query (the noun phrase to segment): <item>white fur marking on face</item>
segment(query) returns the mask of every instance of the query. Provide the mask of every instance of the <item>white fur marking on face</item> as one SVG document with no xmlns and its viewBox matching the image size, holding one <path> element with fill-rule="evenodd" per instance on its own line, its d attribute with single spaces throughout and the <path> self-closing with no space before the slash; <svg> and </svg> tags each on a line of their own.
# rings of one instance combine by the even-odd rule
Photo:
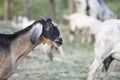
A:
<svg viewBox="0 0 120 80">
<path fill-rule="evenodd" d="M 57 23 L 53 20 L 51 21 L 54 26 L 57 26 Z"/>
</svg>

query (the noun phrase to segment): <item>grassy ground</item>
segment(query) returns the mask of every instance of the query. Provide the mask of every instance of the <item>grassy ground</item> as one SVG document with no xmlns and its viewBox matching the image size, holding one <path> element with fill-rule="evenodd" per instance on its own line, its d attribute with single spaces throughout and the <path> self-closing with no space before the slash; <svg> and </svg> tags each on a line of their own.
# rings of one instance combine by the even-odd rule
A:
<svg viewBox="0 0 120 80">
<path fill-rule="evenodd" d="M 92 45 L 86 44 L 88 43 L 82 44 L 80 40 L 80 36 L 77 36 L 75 42 L 71 43 L 68 39 L 69 30 L 68 26 L 63 25 L 59 25 L 60 30 L 62 33 L 64 42 L 63 43 L 65 54 L 66 55 L 64 59 L 62 56 L 58 53 L 60 52 L 53 50 L 54 58 L 53 62 L 50 61 L 46 55 L 46 53 L 45 55 L 39 47 L 38 47 L 32 51 L 31 52 L 18 66 L 18 67 L 15 73 L 9 80 L 86 80 L 88 73 L 89 66 L 91 65 L 93 60 L 94 54 L 93 49 L 94 47 L 93 43 Z M 120 63 L 119 63 L 116 61 L 113 62 L 111 66 L 109 72 L 108 72 L 110 76 L 110 80 L 120 80 L 120 73 L 119 75 L 120 70 L 119 65 L 120 67 Z M 12 33 L 17 30 L 13 28 L 12 28 L 9 23 L 6 26 L 4 23 L 0 22 L 0 32 L 7 33 Z M 96 76 L 96 78 L 100 78 L 99 77 L 98 75 L 101 73 L 97 73 Z M 96 79 L 99 80 L 101 79 Z"/>
</svg>

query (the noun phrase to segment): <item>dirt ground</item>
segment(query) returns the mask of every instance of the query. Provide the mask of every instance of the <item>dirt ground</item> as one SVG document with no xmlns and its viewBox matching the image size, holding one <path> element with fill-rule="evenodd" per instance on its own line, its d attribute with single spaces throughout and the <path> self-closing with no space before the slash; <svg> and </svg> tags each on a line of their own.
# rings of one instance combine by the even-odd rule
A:
<svg viewBox="0 0 120 80">
<path fill-rule="evenodd" d="M 24 59 L 23 60 L 18 66 L 16 71 L 15 74 L 13 74 L 9 80 L 86 80 L 88 73 L 89 68 L 92 63 L 92 62 L 94 58 L 94 53 L 93 51 L 94 45 L 82 44 L 80 41 L 80 37 L 77 37 L 76 41 L 72 43 L 68 41 L 68 29 L 70 29 L 66 26 L 60 25 L 61 26 L 60 29 L 62 33 L 64 42 L 63 41 L 64 52 L 65 56 L 63 57 L 58 51 L 54 50 L 53 49 L 54 59 L 53 61 L 50 61 L 46 54 L 44 54 L 42 50 L 39 46 L 29 53 L 29 55 Z M 109 80 L 120 80 L 120 62 L 117 61 L 113 61 L 108 72 L 109 78 Z M 11 33 L 14 31 L 16 31 L 17 30 L 12 28 L 8 25 L 5 25 L 1 23 L 0 24 L 0 32 L 7 33 Z M 101 80 L 100 76 L 100 72 L 101 70 L 99 69 L 97 74 L 95 75 L 97 80 Z"/>
</svg>

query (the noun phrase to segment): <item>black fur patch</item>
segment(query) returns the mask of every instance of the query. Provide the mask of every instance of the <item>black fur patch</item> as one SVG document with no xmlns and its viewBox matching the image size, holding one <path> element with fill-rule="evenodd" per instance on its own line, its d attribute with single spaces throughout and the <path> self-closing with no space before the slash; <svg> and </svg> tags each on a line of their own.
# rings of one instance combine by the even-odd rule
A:
<svg viewBox="0 0 120 80">
<path fill-rule="evenodd" d="M 4 49 L 5 50 L 9 51 L 10 49 L 10 45 L 13 40 L 14 40 L 14 36 L 7 34 L 0 34 L 0 50 Z"/>
<path fill-rule="evenodd" d="M 90 9 L 89 2 L 90 1 L 86 0 L 86 5 L 87 3 L 86 10 L 86 15 L 90 16 Z"/>
<path fill-rule="evenodd" d="M 108 70 L 109 66 L 113 60 L 115 58 L 113 58 L 110 56 L 106 58 L 103 63 L 105 65 L 103 65 L 105 69 L 106 72 Z"/>
<path fill-rule="evenodd" d="M 43 23 L 43 35 L 47 38 L 53 41 L 58 37 L 60 36 L 60 33 L 56 26 L 53 25 L 51 21 L 53 21 L 49 18 L 46 22 Z M 47 31 L 47 27 L 50 27 L 49 31 L 48 29 Z"/>
</svg>

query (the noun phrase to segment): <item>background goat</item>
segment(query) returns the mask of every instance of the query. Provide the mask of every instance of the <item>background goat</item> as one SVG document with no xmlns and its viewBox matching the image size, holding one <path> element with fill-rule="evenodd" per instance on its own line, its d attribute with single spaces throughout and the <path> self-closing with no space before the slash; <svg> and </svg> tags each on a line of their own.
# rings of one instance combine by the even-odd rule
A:
<svg viewBox="0 0 120 80">
<path fill-rule="evenodd" d="M 90 27 L 95 26 L 99 26 L 99 23 L 102 23 L 99 21 L 98 20 L 104 21 L 109 19 L 116 18 L 115 14 L 107 7 L 103 1 L 104 0 L 75 0 L 75 1 L 77 8 L 77 14 L 74 13 L 69 16 L 71 16 L 70 20 L 69 17 L 64 16 L 64 18 L 69 20 L 70 22 L 70 34 L 69 39 L 70 41 L 74 41 L 75 37 L 74 35 L 76 30 L 79 29 L 77 30 L 81 30 L 82 34 L 82 36 L 81 37 L 82 43 L 86 42 L 86 39 L 89 43 L 94 42 L 94 37 L 92 34 L 91 37 L 86 37 L 88 36 L 84 35 L 83 34 L 86 33 L 87 28 L 85 31 L 79 28 L 85 28 L 85 26 L 92 26 Z M 81 16 L 78 15 L 83 15 L 84 17 L 84 18 Z M 91 21 L 91 17 L 95 19 L 93 19 Z M 88 17 L 89 15 L 90 17 L 90 18 Z M 77 27 L 78 26 L 80 27 Z M 81 27 L 82 26 L 84 27 Z"/>
<path fill-rule="evenodd" d="M 79 30 L 84 31 L 86 30 L 89 31 L 89 27 L 90 28 L 95 31 L 87 32 L 87 34 L 88 34 L 92 32 L 96 32 L 97 30 L 95 29 L 98 29 L 100 24 L 102 23 L 102 22 L 92 17 L 88 16 L 84 14 L 76 13 L 70 15 L 69 16 L 65 15 L 63 17 L 68 20 L 70 21 L 70 41 L 72 41 L 76 38 L 74 38 L 75 34 L 76 29 L 77 30 L 81 31 Z"/>
<path fill-rule="evenodd" d="M 120 20 L 107 20 L 109 21 L 105 21 L 100 27 L 102 28 L 95 34 L 95 57 L 93 62 L 90 68 L 89 74 L 88 76 L 88 80 L 94 80 L 94 76 L 97 69 L 103 64 L 102 73 L 103 71 L 103 79 L 106 80 L 107 80 L 107 76 L 106 73 L 108 70 L 109 66 L 114 59 L 116 60 L 120 60 L 120 37 L 119 38 L 120 34 Z"/>
<path fill-rule="evenodd" d="M 20 16 L 15 16 L 12 22 L 11 23 L 14 28 L 22 29 L 25 28 L 34 22 L 36 20 L 30 20 L 26 17 L 19 15 Z"/>
<path fill-rule="evenodd" d="M 19 62 L 21 62 L 22 59 L 35 47 L 39 44 L 43 43 L 47 43 L 47 44 L 56 46 L 57 48 L 57 46 L 62 44 L 62 38 L 60 37 L 60 33 L 58 29 L 57 30 L 57 25 L 52 19 L 48 18 L 43 18 L 43 19 L 35 21 L 32 25 L 29 26 L 24 29 L 14 33 L 15 34 L 0 34 L 0 80 L 6 80 L 14 73 Z"/>
<path fill-rule="evenodd" d="M 93 17 L 101 20 L 102 21 L 113 18 L 116 18 L 116 16 L 106 5 L 103 0 L 75 0 L 76 5 L 77 9 L 78 12 L 84 14 L 89 15 L 87 16 L 92 16 Z"/>
</svg>

